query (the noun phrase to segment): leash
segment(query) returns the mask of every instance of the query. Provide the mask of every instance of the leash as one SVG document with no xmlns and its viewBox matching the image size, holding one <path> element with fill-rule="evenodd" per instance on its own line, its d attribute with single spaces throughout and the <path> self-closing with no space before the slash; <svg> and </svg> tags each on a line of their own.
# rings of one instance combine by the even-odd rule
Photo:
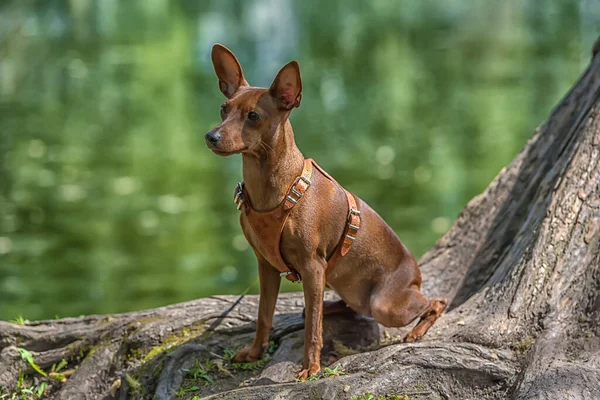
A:
<svg viewBox="0 0 600 400">
<path fill-rule="evenodd" d="M 255 280 L 240 294 L 234 303 L 217 318 L 215 320 L 208 328 L 209 331 L 214 331 L 234 308 L 240 303 L 247 294 L 252 287 L 260 280 L 258 275 Z"/>
</svg>

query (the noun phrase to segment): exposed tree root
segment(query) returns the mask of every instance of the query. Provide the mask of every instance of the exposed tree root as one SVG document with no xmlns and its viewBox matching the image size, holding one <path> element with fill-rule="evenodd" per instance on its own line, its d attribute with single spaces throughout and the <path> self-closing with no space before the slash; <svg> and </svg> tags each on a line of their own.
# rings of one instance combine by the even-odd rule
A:
<svg viewBox="0 0 600 400">
<path fill-rule="evenodd" d="M 151 310 L 122 314 L 35 322 L 22 325 L 0 322 L 0 386 L 15 391 L 21 370 L 26 374 L 25 386 L 45 380 L 22 358 L 18 348 L 27 349 L 39 366 L 47 372 L 64 358 L 68 361 L 65 382 L 52 381 L 46 394 L 59 399 L 138 398 L 268 399 L 273 398 L 308 399 L 352 398 L 370 393 L 380 395 L 402 394 L 421 399 L 475 398 L 480 399 L 600 399 L 600 59 L 596 56 L 588 69 L 510 165 L 504 169 L 483 193 L 470 202 L 446 235 L 421 259 L 425 292 L 429 297 L 444 296 L 451 301 L 450 311 L 438 321 L 420 344 L 398 344 L 408 329 L 388 329 L 360 316 L 342 315 L 325 317 L 323 363 L 332 364 L 319 379 L 308 382 L 295 382 L 302 356 L 303 302 L 301 293 L 280 295 L 268 358 L 253 365 L 237 365 L 230 362 L 231 352 L 251 340 L 257 308 L 257 296 L 219 296 Z"/>
</svg>

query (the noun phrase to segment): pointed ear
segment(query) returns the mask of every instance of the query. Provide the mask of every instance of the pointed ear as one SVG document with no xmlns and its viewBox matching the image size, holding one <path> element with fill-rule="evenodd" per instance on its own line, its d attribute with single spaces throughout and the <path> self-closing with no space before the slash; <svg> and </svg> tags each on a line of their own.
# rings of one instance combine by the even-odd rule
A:
<svg viewBox="0 0 600 400">
<path fill-rule="evenodd" d="M 231 51 L 221 44 L 215 44 L 212 48 L 211 56 L 214 69 L 219 81 L 219 87 L 221 91 L 227 98 L 231 98 L 240 86 L 248 86 L 248 84 L 244 77 L 242 69 L 236 57 Z"/>
<path fill-rule="evenodd" d="M 302 95 L 302 86 L 298 61 L 291 61 L 282 68 L 277 75 L 271 85 L 269 91 L 272 97 L 274 97 L 280 108 L 288 110 L 292 109 L 294 107 L 299 107 Z"/>
</svg>

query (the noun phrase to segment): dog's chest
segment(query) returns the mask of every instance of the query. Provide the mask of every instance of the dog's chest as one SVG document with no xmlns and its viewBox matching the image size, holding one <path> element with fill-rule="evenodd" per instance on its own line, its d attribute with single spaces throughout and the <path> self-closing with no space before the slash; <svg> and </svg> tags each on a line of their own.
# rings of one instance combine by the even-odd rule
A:
<svg viewBox="0 0 600 400">
<path fill-rule="evenodd" d="M 261 245 L 261 241 L 259 237 L 248 221 L 245 217 L 243 213 L 240 216 L 240 224 L 244 235 L 251 247 L 261 255 L 265 252 Z"/>
<path fill-rule="evenodd" d="M 268 261 L 271 265 L 285 267 L 283 256 L 280 251 L 280 246 L 281 238 L 280 234 L 282 229 L 285 230 L 285 226 L 281 226 L 280 222 L 266 219 L 263 226 L 260 222 L 252 224 L 243 213 L 240 217 L 240 222 L 244 235 L 255 252 Z M 273 227 L 268 225 L 273 223 Z"/>
</svg>

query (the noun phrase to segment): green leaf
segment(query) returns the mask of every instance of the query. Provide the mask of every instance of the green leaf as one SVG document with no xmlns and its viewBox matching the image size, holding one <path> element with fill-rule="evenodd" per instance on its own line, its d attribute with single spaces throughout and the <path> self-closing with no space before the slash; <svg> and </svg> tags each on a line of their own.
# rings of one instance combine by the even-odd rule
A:
<svg viewBox="0 0 600 400">
<path fill-rule="evenodd" d="M 141 387 L 141 383 L 129 374 L 127 373 L 126 372 L 125 377 L 127 382 L 131 388 L 136 389 L 137 389 Z"/>
<path fill-rule="evenodd" d="M 55 366 L 57 367 L 53 370 L 56 372 L 58 372 L 64 368 L 68 364 L 66 360 L 64 359 L 63 359 Z"/>
<path fill-rule="evenodd" d="M 276 342 L 272 340 L 270 341 L 269 342 L 269 346 L 267 351 L 269 354 L 273 354 L 278 347 L 279 346 L 275 343 Z"/>
<path fill-rule="evenodd" d="M 21 370 L 19 370 L 19 373 L 17 385 L 17 390 L 18 392 L 21 388 L 23 384 L 24 378 L 23 371 Z"/>
<path fill-rule="evenodd" d="M 52 375 L 51 374 L 50 378 L 60 382 L 64 381 L 66 378 L 66 376 L 62 374 L 58 373 L 56 373 Z"/>
<path fill-rule="evenodd" d="M 38 388 L 36 394 L 38 398 L 41 398 L 44 394 L 48 385 L 48 383 L 46 382 L 42 382 Z"/>
<path fill-rule="evenodd" d="M 45 377 L 47 375 L 34 361 L 32 353 L 31 353 L 25 349 L 21 348 L 17 348 L 23 360 L 27 361 L 32 368 L 41 375 Z"/>
<path fill-rule="evenodd" d="M 324 375 L 328 377 L 331 376 L 335 376 L 346 375 L 344 374 L 346 373 L 339 369 L 339 365 L 334 368 L 325 367 L 324 370 Z"/>
</svg>

